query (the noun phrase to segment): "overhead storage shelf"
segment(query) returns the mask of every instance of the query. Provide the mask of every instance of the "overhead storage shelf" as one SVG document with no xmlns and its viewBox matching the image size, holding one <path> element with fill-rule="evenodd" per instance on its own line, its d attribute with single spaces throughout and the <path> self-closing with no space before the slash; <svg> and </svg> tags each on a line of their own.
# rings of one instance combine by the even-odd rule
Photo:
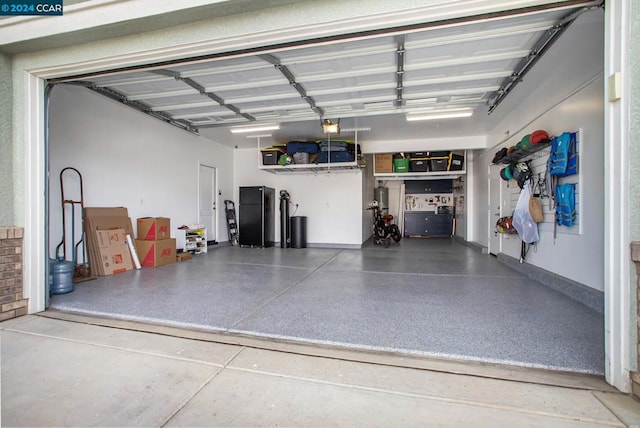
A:
<svg viewBox="0 0 640 428">
<path fill-rule="evenodd" d="M 459 171 L 426 172 L 388 173 L 376 173 L 373 175 L 377 178 L 387 180 L 427 180 L 450 179 L 455 179 L 467 173 L 464 169 Z"/>
<path fill-rule="evenodd" d="M 399 158 L 394 157 L 394 153 L 382 153 L 374 155 L 374 177 L 378 179 L 387 180 L 426 180 L 455 179 L 466 174 L 466 151 L 446 151 L 434 151 L 412 152 L 409 157 Z M 394 172 L 381 172 L 392 170 Z"/>
<path fill-rule="evenodd" d="M 356 161 L 354 162 L 337 163 L 315 164 L 293 164 L 284 166 L 278 165 L 260 166 L 259 169 L 275 174 L 285 173 L 306 172 L 340 171 L 354 170 L 358 170 L 364 167 L 364 164 L 360 164 Z"/>
</svg>

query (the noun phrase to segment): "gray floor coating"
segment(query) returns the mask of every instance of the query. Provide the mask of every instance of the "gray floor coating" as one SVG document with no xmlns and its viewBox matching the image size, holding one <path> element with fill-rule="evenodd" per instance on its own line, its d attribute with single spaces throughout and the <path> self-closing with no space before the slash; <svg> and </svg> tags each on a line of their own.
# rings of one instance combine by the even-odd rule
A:
<svg viewBox="0 0 640 428">
<path fill-rule="evenodd" d="M 78 284 L 74 292 L 51 297 L 51 305 L 54 309 L 226 331 L 399 352 L 600 374 L 604 371 L 603 318 L 597 312 L 502 265 L 495 259 L 449 239 L 411 240 L 386 248 L 368 245 L 361 250 L 320 249 L 254 249 L 220 246 L 187 262 L 120 274 Z"/>
</svg>

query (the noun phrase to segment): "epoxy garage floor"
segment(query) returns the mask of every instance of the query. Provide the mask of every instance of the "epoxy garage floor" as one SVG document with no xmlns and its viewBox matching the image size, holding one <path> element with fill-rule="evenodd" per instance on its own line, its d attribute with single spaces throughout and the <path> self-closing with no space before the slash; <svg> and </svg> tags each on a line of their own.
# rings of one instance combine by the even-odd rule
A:
<svg viewBox="0 0 640 428">
<path fill-rule="evenodd" d="M 425 356 L 507 364 L 595 374 L 604 373 L 603 315 L 505 266 L 492 257 L 449 239 L 410 240 L 385 248 L 369 245 L 360 250 L 309 248 L 305 249 L 256 249 L 219 246 L 186 262 L 120 274 L 78 284 L 74 292 L 51 297 L 51 307 L 58 310 L 184 327 L 192 327 L 227 333 L 238 333 L 306 342 L 345 346 L 350 348 L 389 351 Z"/>
</svg>

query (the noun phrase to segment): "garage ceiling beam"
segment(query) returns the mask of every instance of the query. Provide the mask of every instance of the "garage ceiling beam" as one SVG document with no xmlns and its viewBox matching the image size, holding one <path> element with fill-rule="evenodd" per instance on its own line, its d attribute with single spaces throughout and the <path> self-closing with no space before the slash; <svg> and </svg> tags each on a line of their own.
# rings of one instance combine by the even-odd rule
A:
<svg viewBox="0 0 640 428">
<path fill-rule="evenodd" d="M 316 105 L 315 101 L 312 97 L 308 95 L 303 85 L 297 82 L 295 77 L 291 71 L 286 66 L 282 64 L 279 58 L 271 54 L 260 54 L 259 57 L 265 61 L 273 65 L 275 69 L 279 70 L 289 83 L 309 105 L 313 111 L 321 117 L 324 115 L 324 111 Z"/>
<path fill-rule="evenodd" d="M 231 104 L 226 104 L 223 99 L 212 92 L 207 91 L 204 87 L 192 79 L 183 77 L 177 72 L 169 70 L 161 70 L 153 70 L 150 72 L 154 73 L 175 78 L 175 79 L 184 83 L 196 90 L 201 94 L 211 99 L 223 107 L 228 109 L 250 121 L 255 121 L 254 117 L 246 113 L 242 113 L 238 108 Z"/>
<path fill-rule="evenodd" d="M 155 111 L 148 105 L 142 102 L 134 100 L 130 100 L 124 95 L 110 88 L 105 87 L 101 87 L 91 82 L 79 81 L 75 81 L 73 82 L 66 82 L 66 84 L 81 86 L 85 87 L 101 95 L 121 103 L 125 105 L 171 125 L 175 126 L 181 129 L 197 134 L 199 129 L 187 121 L 176 119 L 165 113 Z"/>
<path fill-rule="evenodd" d="M 564 17 L 555 25 L 551 29 L 547 30 L 544 34 L 535 44 L 529 55 L 521 60 L 510 77 L 505 78 L 500 88 L 497 92 L 497 96 L 490 103 L 488 114 L 491 114 L 516 86 L 522 81 L 525 76 L 548 50 L 560 37 L 566 30 L 579 16 L 588 11 L 604 7 L 604 2 L 600 2 L 590 6 L 586 6 L 570 13 Z"/>
</svg>

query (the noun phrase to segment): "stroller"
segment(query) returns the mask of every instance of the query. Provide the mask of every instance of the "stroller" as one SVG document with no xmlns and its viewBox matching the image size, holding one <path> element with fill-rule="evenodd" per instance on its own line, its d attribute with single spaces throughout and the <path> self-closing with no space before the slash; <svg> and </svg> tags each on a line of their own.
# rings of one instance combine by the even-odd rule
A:
<svg viewBox="0 0 640 428">
<path fill-rule="evenodd" d="M 371 207 L 367 208 L 369 210 L 373 210 L 374 218 L 373 226 L 374 234 L 373 238 L 374 244 L 383 245 L 385 248 L 389 246 L 391 239 L 396 242 L 401 241 L 401 234 L 397 225 L 392 223 L 394 217 L 390 214 L 382 215 L 383 209 L 378 202 L 374 200 Z"/>
</svg>

